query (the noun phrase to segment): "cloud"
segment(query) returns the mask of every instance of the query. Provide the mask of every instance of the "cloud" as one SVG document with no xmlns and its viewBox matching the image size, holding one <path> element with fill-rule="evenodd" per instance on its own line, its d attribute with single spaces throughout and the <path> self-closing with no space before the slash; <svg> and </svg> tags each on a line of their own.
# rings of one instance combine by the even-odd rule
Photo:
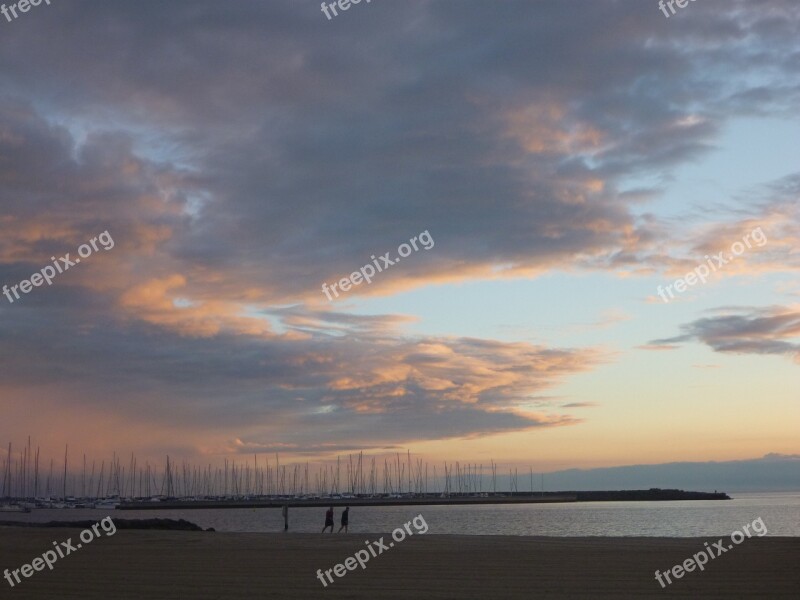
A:
<svg viewBox="0 0 800 600">
<path fill-rule="evenodd" d="M 800 364 L 800 343 L 796 342 L 800 337 L 800 309 L 796 307 L 749 308 L 746 312 L 735 309 L 717 309 L 722 313 L 718 316 L 703 318 L 682 326 L 682 334 L 676 337 L 650 342 L 656 348 L 664 347 L 673 348 L 674 344 L 691 341 L 698 341 L 707 345 L 717 352 L 743 354 L 777 354 L 791 357 Z"/>
<path fill-rule="evenodd" d="M 649 344 L 637 346 L 636 349 L 650 351 L 662 351 L 675 350 L 679 348 L 679 346 L 665 343 L 664 341 L 657 342 L 652 342 Z"/>
<path fill-rule="evenodd" d="M 31 415 L 10 411 L 11 398 L 46 396 L 48 407 L 35 418 L 51 419 L 64 412 L 84 414 L 87 424 L 114 418 L 138 429 L 166 427 L 198 452 L 210 446 L 224 447 L 224 439 L 241 439 L 247 443 L 309 451 L 329 448 L 372 448 L 414 441 L 482 436 L 511 431 L 575 424 L 579 421 L 548 408 L 547 402 L 538 399 L 539 392 L 554 387 L 572 375 L 593 368 L 608 359 L 599 350 L 566 349 L 465 338 L 404 337 L 392 330 L 392 317 L 386 326 L 361 327 L 358 323 L 336 335 L 317 331 L 292 336 L 293 326 L 282 322 L 287 333 L 266 335 L 218 332 L 203 336 L 179 335 L 159 323 L 135 322 L 98 311 L 97 305 L 42 314 L 38 308 L 27 306 L 0 307 L 0 346 L 7 358 L 0 367 L 0 376 L 9 386 L 2 398 L 7 423 L 31 422 Z M 47 332 L 46 344 L 37 335 Z"/>
<path fill-rule="evenodd" d="M 74 131 L 114 127 L 130 136 L 111 157 L 136 149 L 138 158 L 117 161 L 120 179 L 140 177 L 146 166 L 142 154 L 161 166 L 160 191 L 169 186 L 173 202 L 149 205 L 149 213 L 173 208 L 173 218 L 194 217 L 162 231 L 171 258 L 185 263 L 174 270 L 188 277 L 190 297 L 246 291 L 247 297 L 265 302 L 320 301 L 320 282 L 339 278 L 426 228 L 434 234 L 438 246 L 353 293 L 379 294 L 426 284 L 479 277 L 534 275 L 555 267 L 630 268 L 658 239 L 658 229 L 630 211 L 631 197 L 617 190 L 621 177 L 681 164 L 708 150 L 725 119 L 755 110 L 743 100 L 746 91 L 799 84 L 800 76 L 785 57 L 795 45 L 796 5 L 774 0 L 756 9 L 743 1 L 726 11 L 698 9 L 677 28 L 640 2 L 592 3 L 579 16 L 561 2 L 507 2 L 501 10 L 478 3 L 418 2 L 373 8 L 334 24 L 298 1 L 273 5 L 245 0 L 222 10 L 217 2 L 199 0 L 187 6 L 110 1 L 65 5 L 9 31 L 0 44 L 4 60 L 3 89 L 35 99 L 57 121 Z M 47 165 L 49 154 L 34 150 L 16 162 L 22 172 Z M 771 109 L 796 107 L 797 95 L 770 95 Z M 19 41 L 24 34 L 54 41 L 31 49 Z M 71 146 L 66 129 L 57 132 L 63 152 Z M 205 278 L 185 271 L 203 264 Z M 781 28 L 767 14 L 787 17 Z M 735 107 L 725 104 L 733 93 L 741 100 Z M 81 33 L 63 26 L 79 20 Z M 764 61 L 777 66 L 770 74 L 761 68 Z M 763 54 L 757 65 L 751 58 L 755 49 Z M 92 49 L 82 42 L 91 31 Z"/>
<path fill-rule="evenodd" d="M 790 195 L 774 193 L 771 198 L 760 203 L 743 218 L 727 222 L 715 222 L 684 232 L 684 241 L 677 238 L 670 243 L 671 249 L 664 253 L 668 255 L 660 261 L 666 274 L 682 277 L 701 265 L 708 266 L 710 273 L 709 280 L 733 276 L 755 276 L 773 272 L 791 273 L 800 270 L 800 254 L 796 249 L 800 239 L 800 191 Z M 775 184 L 767 185 L 764 192 L 775 189 Z M 775 183 L 796 179 L 795 175 Z"/>
</svg>

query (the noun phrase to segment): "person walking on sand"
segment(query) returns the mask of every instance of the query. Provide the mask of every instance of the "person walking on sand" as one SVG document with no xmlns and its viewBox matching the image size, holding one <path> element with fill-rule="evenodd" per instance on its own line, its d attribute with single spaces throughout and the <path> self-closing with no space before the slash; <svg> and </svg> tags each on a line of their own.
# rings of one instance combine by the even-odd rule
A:
<svg viewBox="0 0 800 600">
<path fill-rule="evenodd" d="M 282 515 L 284 519 L 284 531 L 288 531 L 288 505 L 283 505 L 282 510 Z"/>
<path fill-rule="evenodd" d="M 325 518 L 325 525 L 322 531 L 323 534 L 328 527 L 332 528 L 331 529 L 331 533 L 333 533 L 334 523 L 334 510 L 332 506 L 326 511 Z"/>
<path fill-rule="evenodd" d="M 346 507 L 341 516 L 341 527 L 337 533 L 341 532 L 343 528 L 347 534 L 348 533 L 349 511 L 349 507 L 350 506 Z"/>
</svg>

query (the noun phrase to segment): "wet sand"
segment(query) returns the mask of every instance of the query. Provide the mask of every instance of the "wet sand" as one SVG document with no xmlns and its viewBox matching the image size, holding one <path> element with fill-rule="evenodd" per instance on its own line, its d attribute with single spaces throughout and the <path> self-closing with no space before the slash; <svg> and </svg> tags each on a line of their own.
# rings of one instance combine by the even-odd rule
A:
<svg viewBox="0 0 800 600">
<path fill-rule="evenodd" d="M 0 598 L 138 600 L 275 598 L 408 599 L 625 598 L 797 598 L 800 591 L 800 538 L 751 538 L 711 561 L 702 572 L 695 570 L 662 589 L 654 577 L 655 570 L 665 571 L 703 549 L 706 538 L 570 538 L 414 535 L 367 562 L 365 571 L 358 568 L 324 587 L 316 576 L 317 569 L 330 569 L 384 534 L 348 535 L 217 533 L 119 530 L 113 537 L 101 537 L 56 562 L 52 571 L 35 572 L 13 588 L 2 578 Z M 17 569 L 53 547 L 52 542 L 70 539 L 77 545 L 80 530 L 0 528 L 0 569 Z"/>
</svg>

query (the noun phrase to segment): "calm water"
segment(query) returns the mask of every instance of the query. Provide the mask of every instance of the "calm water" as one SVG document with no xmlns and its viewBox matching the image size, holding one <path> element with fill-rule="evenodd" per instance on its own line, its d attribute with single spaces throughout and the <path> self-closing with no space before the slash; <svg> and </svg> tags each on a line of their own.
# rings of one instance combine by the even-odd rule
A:
<svg viewBox="0 0 800 600">
<path fill-rule="evenodd" d="M 728 501 L 642 502 L 609 502 L 531 505 L 435 506 L 399 507 L 356 507 L 350 509 L 350 533 L 388 532 L 417 515 L 422 514 L 432 534 L 575 536 L 652 536 L 683 537 L 728 535 L 760 517 L 772 536 L 800 536 L 800 492 L 794 493 L 743 493 Z M 0 520 L 18 520 L 35 521 L 89 519 L 98 520 L 106 516 L 121 518 L 184 518 L 205 528 L 212 527 L 219 531 L 246 532 L 274 532 L 284 530 L 280 509 L 211 509 L 189 510 L 113 511 L 75 509 L 71 510 L 35 510 L 28 515 L 0 514 Z M 323 526 L 325 508 L 291 508 L 290 513 L 290 532 L 320 532 Z M 337 531 L 341 509 L 335 508 Z"/>
</svg>

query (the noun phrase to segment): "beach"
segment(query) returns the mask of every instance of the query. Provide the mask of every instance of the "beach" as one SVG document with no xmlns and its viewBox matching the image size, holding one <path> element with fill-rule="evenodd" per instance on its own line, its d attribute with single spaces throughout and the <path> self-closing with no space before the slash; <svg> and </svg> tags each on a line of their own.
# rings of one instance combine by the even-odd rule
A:
<svg viewBox="0 0 800 600">
<path fill-rule="evenodd" d="M 553 598 L 698 598 L 796 598 L 800 589 L 800 538 L 772 537 L 750 538 L 708 563 L 702 572 L 696 570 L 662 588 L 654 577 L 656 569 L 665 572 L 703 549 L 706 541 L 712 544 L 717 538 L 555 538 L 541 537 L 413 535 L 367 561 L 365 570 L 357 567 L 324 587 L 316 573 L 332 568 L 382 536 L 388 546 L 390 534 L 279 534 L 119 530 L 112 536 L 98 538 L 55 563 L 52 571 L 44 569 L 12 587 L 3 579 L 3 598 L 40 599 L 64 598 L 134 600 L 142 599 L 313 598 L 383 599 L 396 598 L 432 599 Z M 53 541 L 77 540 L 81 529 L 28 528 L 0 527 L 0 569 L 17 569 L 53 547 Z"/>
</svg>

